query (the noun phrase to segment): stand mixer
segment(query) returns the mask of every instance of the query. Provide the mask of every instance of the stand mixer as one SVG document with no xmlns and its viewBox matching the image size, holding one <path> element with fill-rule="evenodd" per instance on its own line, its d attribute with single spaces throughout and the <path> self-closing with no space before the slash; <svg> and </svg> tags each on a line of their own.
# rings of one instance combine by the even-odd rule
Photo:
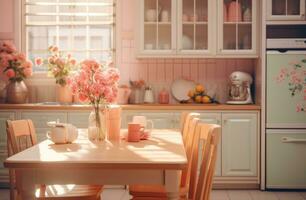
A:
<svg viewBox="0 0 306 200">
<path fill-rule="evenodd" d="M 225 102 L 228 104 L 251 104 L 253 103 L 251 93 L 251 88 L 250 90 L 251 85 L 253 82 L 253 80 L 250 74 L 244 72 L 236 71 L 237 72 L 233 72 L 230 76 L 229 91 L 229 101 Z"/>
</svg>

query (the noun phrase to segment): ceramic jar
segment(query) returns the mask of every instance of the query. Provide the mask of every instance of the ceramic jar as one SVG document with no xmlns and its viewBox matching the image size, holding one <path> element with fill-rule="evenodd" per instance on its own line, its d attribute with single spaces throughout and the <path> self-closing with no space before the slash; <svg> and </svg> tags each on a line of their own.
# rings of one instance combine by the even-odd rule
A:
<svg viewBox="0 0 306 200">
<path fill-rule="evenodd" d="M 229 3 L 228 10 L 228 21 L 231 22 L 238 22 L 242 21 L 242 12 L 241 5 L 240 3 L 236 1 L 233 1 Z"/>
<path fill-rule="evenodd" d="M 7 103 L 17 104 L 26 103 L 27 103 L 28 97 L 28 89 L 24 81 L 15 81 L 17 82 L 10 81 L 8 85 L 7 86 Z"/>
<path fill-rule="evenodd" d="M 58 102 L 63 103 L 72 103 L 73 101 L 73 96 L 71 88 L 66 84 L 67 85 L 63 86 L 57 84 L 56 87 L 56 97 Z"/>
<path fill-rule="evenodd" d="M 118 88 L 118 93 L 116 101 L 119 104 L 128 104 L 128 101 L 131 93 L 131 89 L 127 87 L 122 87 Z"/>
<path fill-rule="evenodd" d="M 162 104 L 169 104 L 169 92 L 164 88 L 159 92 L 158 99 L 159 103 Z"/>
<path fill-rule="evenodd" d="M 131 104 L 139 104 L 143 103 L 143 90 L 142 88 L 138 88 L 134 87 L 136 88 L 131 88 L 131 92 L 129 100 L 130 105 Z"/>
</svg>

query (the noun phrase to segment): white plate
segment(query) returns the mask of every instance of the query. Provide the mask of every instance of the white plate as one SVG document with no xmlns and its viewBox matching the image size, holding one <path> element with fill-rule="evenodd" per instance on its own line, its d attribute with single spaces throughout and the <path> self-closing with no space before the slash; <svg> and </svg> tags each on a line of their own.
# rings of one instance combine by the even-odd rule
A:
<svg viewBox="0 0 306 200">
<path fill-rule="evenodd" d="M 173 96 L 176 100 L 181 101 L 185 101 L 189 100 L 188 92 L 191 90 L 195 89 L 196 85 L 196 83 L 192 81 L 183 79 L 177 79 L 172 83 L 171 90 Z"/>
</svg>

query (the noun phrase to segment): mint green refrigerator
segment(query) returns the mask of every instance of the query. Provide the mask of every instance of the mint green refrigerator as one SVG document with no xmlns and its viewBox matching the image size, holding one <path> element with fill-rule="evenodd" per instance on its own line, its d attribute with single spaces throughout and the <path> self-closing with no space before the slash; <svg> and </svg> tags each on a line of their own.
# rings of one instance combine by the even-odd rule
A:
<svg viewBox="0 0 306 200">
<path fill-rule="evenodd" d="M 306 51 L 289 50 L 285 52 L 275 51 L 267 51 L 266 78 L 266 166 L 266 188 L 271 189 L 306 189 Z"/>
</svg>

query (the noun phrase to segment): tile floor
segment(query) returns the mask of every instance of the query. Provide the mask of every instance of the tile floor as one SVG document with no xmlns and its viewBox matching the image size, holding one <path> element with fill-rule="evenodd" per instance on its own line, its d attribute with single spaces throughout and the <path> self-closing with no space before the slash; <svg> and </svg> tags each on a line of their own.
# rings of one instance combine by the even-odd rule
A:
<svg viewBox="0 0 306 200">
<path fill-rule="evenodd" d="M 306 191 L 304 192 L 263 192 L 256 190 L 214 190 L 212 193 L 211 200 L 306 200 Z M 105 189 L 102 195 L 102 199 L 105 200 L 129 200 L 129 195 L 127 190 L 119 189 Z M 9 190 L 0 190 L 0 200 L 9 200 Z"/>
</svg>

